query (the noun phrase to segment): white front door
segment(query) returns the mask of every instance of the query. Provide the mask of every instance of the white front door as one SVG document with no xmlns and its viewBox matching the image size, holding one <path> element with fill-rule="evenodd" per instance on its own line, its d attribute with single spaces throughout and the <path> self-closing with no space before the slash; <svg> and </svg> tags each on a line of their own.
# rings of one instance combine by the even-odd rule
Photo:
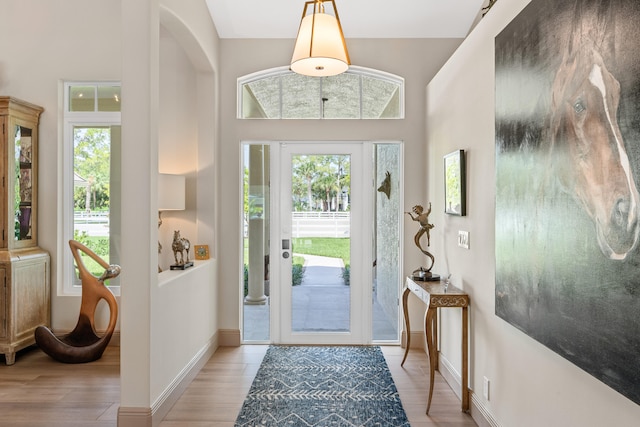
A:
<svg viewBox="0 0 640 427">
<path fill-rule="evenodd" d="M 271 255 L 273 253 L 271 279 L 272 307 L 272 341 L 276 343 L 297 344 L 363 344 L 371 342 L 371 314 L 372 216 L 371 162 L 363 159 L 372 159 L 372 143 L 288 143 L 278 145 L 279 155 L 272 155 L 272 170 L 281 172 L 271 181 L 272 203 Z"/>
</svg>

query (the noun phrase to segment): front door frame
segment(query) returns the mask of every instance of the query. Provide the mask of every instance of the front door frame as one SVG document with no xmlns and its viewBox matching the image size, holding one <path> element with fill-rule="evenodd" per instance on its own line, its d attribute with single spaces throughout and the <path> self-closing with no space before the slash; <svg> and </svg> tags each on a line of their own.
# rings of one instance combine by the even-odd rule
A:
<svg viewBox="0 0 640 427">
<path fill-rule="evenodd" d="M 373 189 L 372 179 L 373 157 L 373 143 L 360 141 L 329 142 L 317 141 L 307 141 L 303 142 L 289 141 L 271 144 L 271 192 L 271 221 L 270 252 L 272 254 L 270 275 L 271 291 L 271 342 L 277 344 L 370 344 L 372 340 L 372 306 L 372 269 L 365 267 L 372 265 L 374 255 L 370 249 L 373 241 Z M 282 151 L 290 153 L 292 148 L 309 149 L 315 154 L 352 154 L 351 187 L 351 213 L 352 221 L 351 240 L 351 326 L 349 332 L 323 333 L 291 333 L 291 286 L 286 287 L 277 285 L 285 282 L 290 283 L 291 256 L 288 263 L 283 263 L 282 239 L 291 239 L 291 230 L 283 226 L 282 215 L 288 215 L 290 224 L 290 212 L 285 213 L 281 207 L 283 197 L 290 197 L 290 177 L 285 178 L 285 170 L 289 173 L 290 169 L 283 166 Z M 358 156 L 360 161 L 353 162 Z M 354 223 L 362 225 L 354 227 Z"/>
</svg>

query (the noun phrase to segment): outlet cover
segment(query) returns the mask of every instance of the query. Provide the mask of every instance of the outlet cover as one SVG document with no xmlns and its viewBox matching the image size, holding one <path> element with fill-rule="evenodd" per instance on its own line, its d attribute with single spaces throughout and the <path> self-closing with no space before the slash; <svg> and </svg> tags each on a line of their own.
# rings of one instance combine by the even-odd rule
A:
<svg viewBox="0 0 640 427">
<path fill-rule="evenodd" d="M 487 377 L 483 377 L 483 395 L 486 400 L 489 401 L 490 391 L 490 382 L 488 378 Z"/>
<path fill-rule="evenodd" d="M 458 232 L 458 246 L 467 249 L 469 249 L 469 232 L 460 230 Z"/>
</svg>

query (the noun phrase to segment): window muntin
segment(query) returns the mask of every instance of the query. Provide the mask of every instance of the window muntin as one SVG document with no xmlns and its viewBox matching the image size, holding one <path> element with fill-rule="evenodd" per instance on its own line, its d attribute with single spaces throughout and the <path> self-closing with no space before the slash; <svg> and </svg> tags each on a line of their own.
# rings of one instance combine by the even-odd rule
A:
<svg viewBox="0 0 640 427">
<path fill-rule="evenodd" d="M 404 119 L 404 79 L 381 71 L 352 66 L 347 72 L 336 76 L 324 77 L 311 77 L 295 74 L 285 67 L 262 71 L 238 79 L 238 118 L 290 119 Z"/>
</svg>

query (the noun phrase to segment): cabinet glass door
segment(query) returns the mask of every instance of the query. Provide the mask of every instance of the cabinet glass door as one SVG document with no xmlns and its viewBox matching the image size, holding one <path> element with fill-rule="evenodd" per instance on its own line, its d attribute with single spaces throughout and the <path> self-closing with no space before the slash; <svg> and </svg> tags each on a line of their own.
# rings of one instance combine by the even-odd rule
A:
<svg viewBox="0 0 640 427">
<path fill-rule="evenodd" d="M 14 210 L 15 214 L 14 229 L 14 239 L 17 241 L 28 240 L 32 239 L 32 214 L 33 186 L 32 173 L 33 169 L 32 164 L 33 153 L 32 136 L 32 129 L 18 125 L 15 128 L 15 199 Z"/>
</svg>

